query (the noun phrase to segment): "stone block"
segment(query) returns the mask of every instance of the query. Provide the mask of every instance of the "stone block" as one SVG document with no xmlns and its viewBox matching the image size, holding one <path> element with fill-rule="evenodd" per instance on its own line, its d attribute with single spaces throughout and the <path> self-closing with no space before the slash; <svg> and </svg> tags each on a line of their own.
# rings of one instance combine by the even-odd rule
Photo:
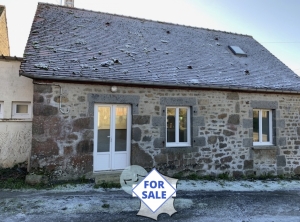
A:
<svg viewBox="0 0 300 222">
<path fill-rule="evenodd" d="M 160 100 L 160 104 L 162 105 L 183 106 L 192 106 L 196 105 L 196 98 L 192 97 L 161 97 Z"/>
<path fill-rule="evenodd" d="M 235 132 L 224 129 L 223 132 L 224 135 L 227 136 L 231 136 L 235 135 Z"/>
<path fill-rule="evenodd" d="M 81 154 L 74 156 L 70 158 L 70 164 L 73 168 L 75 170 L 76 168 L 78 172 L 76 173 L 87 173 L 92 171 L 93 169 L 93 155 L 91 154 Z"/>
<path fill-rule="evenodd" d="M 194 141 L 193 146 L 205 146 L 206 144 L 206 138 L 204 137 L 196 137 L 195 139 L 194 137 L 193 143 Z"/>
<path fill-rule="evenodd" d="M 46 176 L 33 174 L 28 174 L 27 176 L 26 174 L 25 181 L 26 183 L 31 185 L 46 184 L 48 183 L 48 178 Z"/>
<path fill-rule="evenodd" d="M 131 149 L 131 164 L 133 165 L 137 165 L 141 166 L 145 168 L 149 167 L 153 167 L 153 160 L 151 156 L 147 153 L 144 150 L 140 149 L 139 145 L 137 143 L 133 143 Z"/>
<path fill-rule="evenodd" d="M 286 138 L 284 137 L 280 137 L 278 140 L 278 145 L 281 146 L 285 146 L 286 144 Z"/>
<path fill-rule="evenodd" d="M 237 114 L 234 114 L 230 115 L 227 122 L 228 124 L 239 125 L 240 121 L 240 116 Z"/>
<path fill-rule="evenodd" d="M 253 128 L 253 119 L 243 119 L 243 128 Z"/>
<path fill-rule="evenodd" d="M 219 146 L 220 149 L 227 147 L 227 144 L 225 143 L 220 143 Z"/>
<path fill-rule="evenodd" d="M 280 156 L 277 156 L 277 167 L 285 167 L 286 165 L 286 159 L 284 155 Z"/>
<path fill-rule="evenodd" d="M 158 164 L 167 164 L 168 160 L 167 162 L 167 155 L 165 154 L 159 153 L 161 154 L 159 154 L 155 156 L 154 157 L 155 163 Z"/>
<path fill-rule="evenodd" d="M 294 172 L 296 175 L 300 175 L 300 166 L 297 166 L 294 170 Z"/>
<path fill-rule="evenodd" d="M 52 93 L 52 86 L 50 85 L 44 85 L 34 84 L 34 92 L 37 93 Z"/>
<path fill-rule="evenodd" d="M 276 127 L 283 128 L 285 128 L 285 120 L 283 119 L 279 119 L 281 120 L 277 120 L 276 123 Z"/>
<path fill-rule="evenodd" d="M 164 148 L 165 144 L 165 139 L 163 138 L 155 138 L 154 142 L 153 143 L 154 148 Z"/>
<path fill-rule="evenodd" d="M 77 144 L 76 149 L 77 154 L 79 154 L 92 153 L 93 151 L 93 141 L 91 140 L 83 140 L 81 141 Z"/>
<path fill-rule="evenodd" d="M 205 126 L 205 120 L 203 116 L 199 116 L 197 117 L 193 117 L 192 123 L 194 127 Z"/>
<path fill-rule="evenodd" d="M 152 136 L 144 136 L 142 140 L 144 142 L 148 142 L 152 140 Z"/>
<path fill-rule="evenodd" d="M 40 135 L 44 134 L 44 117 L 40 116 L 35 116 L 33 117 L 32 128 L 32 134 L 35 135 Z"/>
<path fill-rule="evenodd" d="M 243 141 L 243 146 L 245 147 L 249 147 L 253 146 L 253 139 L 251 138 L 244 138 Z"/>
<path fill-rule="evenodd" d="M 165 126 L 166 124 L 166 117 L 162 116 L 153 116 L 152 119 L 152 125 L 155 126 Z"/>
<path fill-rule="evenodd" d="M 244 163 L 244 170 L 253 170 L 253 160 L 245 160 Z"/>
<path fill-rule="evenodd" d="M 133 125 L 137 124 L 138 125 L 150 124 L 150 116 L 148 115 L 133 115 L 132 122 Z"/>
<path fill-rule="evenodd" d="M 88 129 L 93 129 L 94 122 L 94 118 L 92 117 L 85 117 L 87 118 L 83 118 L 75 119 L 73 122 L 73 131 L 75 132 Z"/>
<path fill-rule="evenodd" d="M 207 140 L 208 144 L 215 144 L 217 142 L 217 138 L 219 137 L 215 136 L 209 136 Z"/>
<path fill-rule="evenodd" d="M 34 104 L 33 109 L 33 115 L 36 116 L 48 116 L 57 115 L 58 113 L 58 108 L 50 105 L 38 104 Z"/>
<path fill-rule="evenodd" d="M 227 100 L 239 100 L 239 94 L 236 92 L 231 92 L 227 93 Z"/>
<path fill-rule="evenodd" d="M 138 127 L 134 127 L 132 130 L 132 138 L 133 140 L 138 142 L 139 141 L 141 140 L 141 129 Z"/>
<path fill-rule="evenodd" d="M 34 138 L 32 138 L 32 150 L 31 155 L 51 156 L 58 155 L 59 153 L 59 149 L 56 142 L 51 138 L 49 138 L 45 141 L 39 141 Z"/>
<path fill-rule="evenodd" d="M 85 102 L 86 101 L 86 97 L 84 96 L 78 96 L 77 99 L 79 102 Z"/>
<path fill-rule="evenodd" d="M 240 106 L 239 102 L 236 102 L 235 108 L 235 112 L 238 113 L 240 112 Z"/>
<path fill-rule="evenodd" d="M 41 95 L 37 93 L 34 93 L 33 98 L 33 103 L 43 103 L 44 101 L 44 97 Z"/>
<path fill-rule="evenodd" d="M 260 101 L 251 101 L 251 107 L 255 109 L 278 109 L 278 102 L 276 101 L 262 101 L 258 100 Z"/>
<path fill-rule="evenodd" d="M 230 163 L 232 160 L 232 156 L 226 156 L 228 157 L 224 157 L 220 159 L 220 161 L 223 165 L 225 163 Z"/>
<path fill-rule="evenodd" d="M 218 115 L 218 119 L 223 119 L 227 117 L 227 113 L 223 113 L 223 114 Z"/>
</svg>

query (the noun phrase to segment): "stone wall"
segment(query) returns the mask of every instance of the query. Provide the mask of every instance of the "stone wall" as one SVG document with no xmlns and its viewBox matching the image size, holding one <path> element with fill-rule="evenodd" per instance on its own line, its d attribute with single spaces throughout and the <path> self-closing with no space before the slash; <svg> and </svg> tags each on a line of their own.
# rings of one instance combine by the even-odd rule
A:
<svg viewBox="0 0 300 222">
<path fill-rule="evenodd" d="M 300 174 L 299 160 L 300 130 L 299 116 L 300 108 L 300 95 L 235 92 L 225 91 L 170 89 L 130 87 L 124 87 L 118 86 L 118 90 L 115 94 L 110 91 L 110 86 L 98 85 L 57 83 L 62 87 L 62 111 L 65 112 L 68 108 L 68 113 L 61 113 L 59 109 L 59 87 L 51 85 L 34 85 L 33 130 L 33 137 L 31 157 L 31 169 L 43 168 L 51 172 L 59 179 L 65 179 L 76 178 L 83 175 L 92 175 L 93 169 L 93 117 L 94 103 L 112 103 L 131 104 L 132 110 L 131 164 L 138 164 L 149 170 L 154 166 L 163 173 L 172 176 L 175 172 L 194 173 L 205 175 L 228 173 L 232 176 L 237 176 L 253 174 L 259 175 L 267 173 L 276 174 Z M 191 125 L 192 143 L 190 147 L 178 148 L 166 148 L 165 112 L 168 105 L 177 106 L 183 105 L 191 107 Z M 274 110 L 273 115 L 273 137 L 274 146 L 262 147 L 252 147 L 252 126 L 253 108 L 266 108 Z"/>
</svg>

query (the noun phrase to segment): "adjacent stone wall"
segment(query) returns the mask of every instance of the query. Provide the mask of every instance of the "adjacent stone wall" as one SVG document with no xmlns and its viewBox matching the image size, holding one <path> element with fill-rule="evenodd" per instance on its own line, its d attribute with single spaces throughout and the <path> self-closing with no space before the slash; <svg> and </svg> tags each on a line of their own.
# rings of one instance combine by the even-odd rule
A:
<svg viewBox="0 0 300 222">
<path fill-rule="evenodd" d="M 8 168 L 12 167 L 17 164 L 27 162 L 29 157 L 31 145 L 32 125 L 31 121 L 26 122 L 16 121 L 15 122 L 9 121 L 0 121 L 0 168 Z"/>
<path fill-rule="evenodd" d="M 149 170 L 153 167 L 170 176 L 177 172 L 190 173 L 196 173 L 200 175 L 214 175 L 224 173 L 234 176 L 254 174 L 258 175 L 267 173 L 276 174 L 300 174 L 299 162 L 300 128 L 299 118 L 300 106 L 300 95 L 252 93 L 224 91 L 169 89 L 130 87 L 124 87 L 118 86 L 118 90 L 115 94 L 110 91 L 110 86 L 100 85 L 75 84 L 57 83 L 63 88 L 62 111 L 70 110 L 65 114 L 59 111 L 59 87 L 48 85 L 34 85 L 34 99 L 33 138 L 31 160 L 31 170 L 42 168 L 51 172 L 59 179 L 65 179 L 76 178 L 83 175 L 92 175 L 93 167 L 93 111 L 94 103 L 116 103 L 131 104 L 132 110 L 131 164 L 141 165 Z M 167 105 L 178 106 L 182 105 L 191 107 L 191 121 L 192 143 L 190 147 L 166 148 L 165 130 L 165 113 Z M 273 115 L 273 136 L 274 146 L 262 147 L 253 147 L 252 142 L 253 133 L 252 122 L 254 108 L 266 108 L 274 110 Z"/>
</svg>

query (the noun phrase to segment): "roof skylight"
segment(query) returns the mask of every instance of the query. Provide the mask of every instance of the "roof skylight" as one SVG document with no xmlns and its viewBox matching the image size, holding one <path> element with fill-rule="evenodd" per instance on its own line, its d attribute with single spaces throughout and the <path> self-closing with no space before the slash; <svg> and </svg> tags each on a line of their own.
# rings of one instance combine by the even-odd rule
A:
<svg viewBox="0 0 300 222">
<path fill-rule="evenodd" d="M 247 54 L 238 46 L 228 46 L 231 51 L 236 55 L 243 56 L 247 57 Z"/>
</svg>

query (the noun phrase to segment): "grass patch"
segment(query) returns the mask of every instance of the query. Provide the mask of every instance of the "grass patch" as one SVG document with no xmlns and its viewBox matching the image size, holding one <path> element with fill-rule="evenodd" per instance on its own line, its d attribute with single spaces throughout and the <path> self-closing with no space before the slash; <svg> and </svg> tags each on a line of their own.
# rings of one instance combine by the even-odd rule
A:
<svg viewBox="0 0 300 222">
<path fill-rule="evenodd" d="M 99 184 L 95 184 L 94 187 L 96 189 L 101 188 L 99 187 L 106 189 L 117 188 L 121 188 L 121 184 L 120 183 L 110 182 L 103 182 Z"/>
</svg>

